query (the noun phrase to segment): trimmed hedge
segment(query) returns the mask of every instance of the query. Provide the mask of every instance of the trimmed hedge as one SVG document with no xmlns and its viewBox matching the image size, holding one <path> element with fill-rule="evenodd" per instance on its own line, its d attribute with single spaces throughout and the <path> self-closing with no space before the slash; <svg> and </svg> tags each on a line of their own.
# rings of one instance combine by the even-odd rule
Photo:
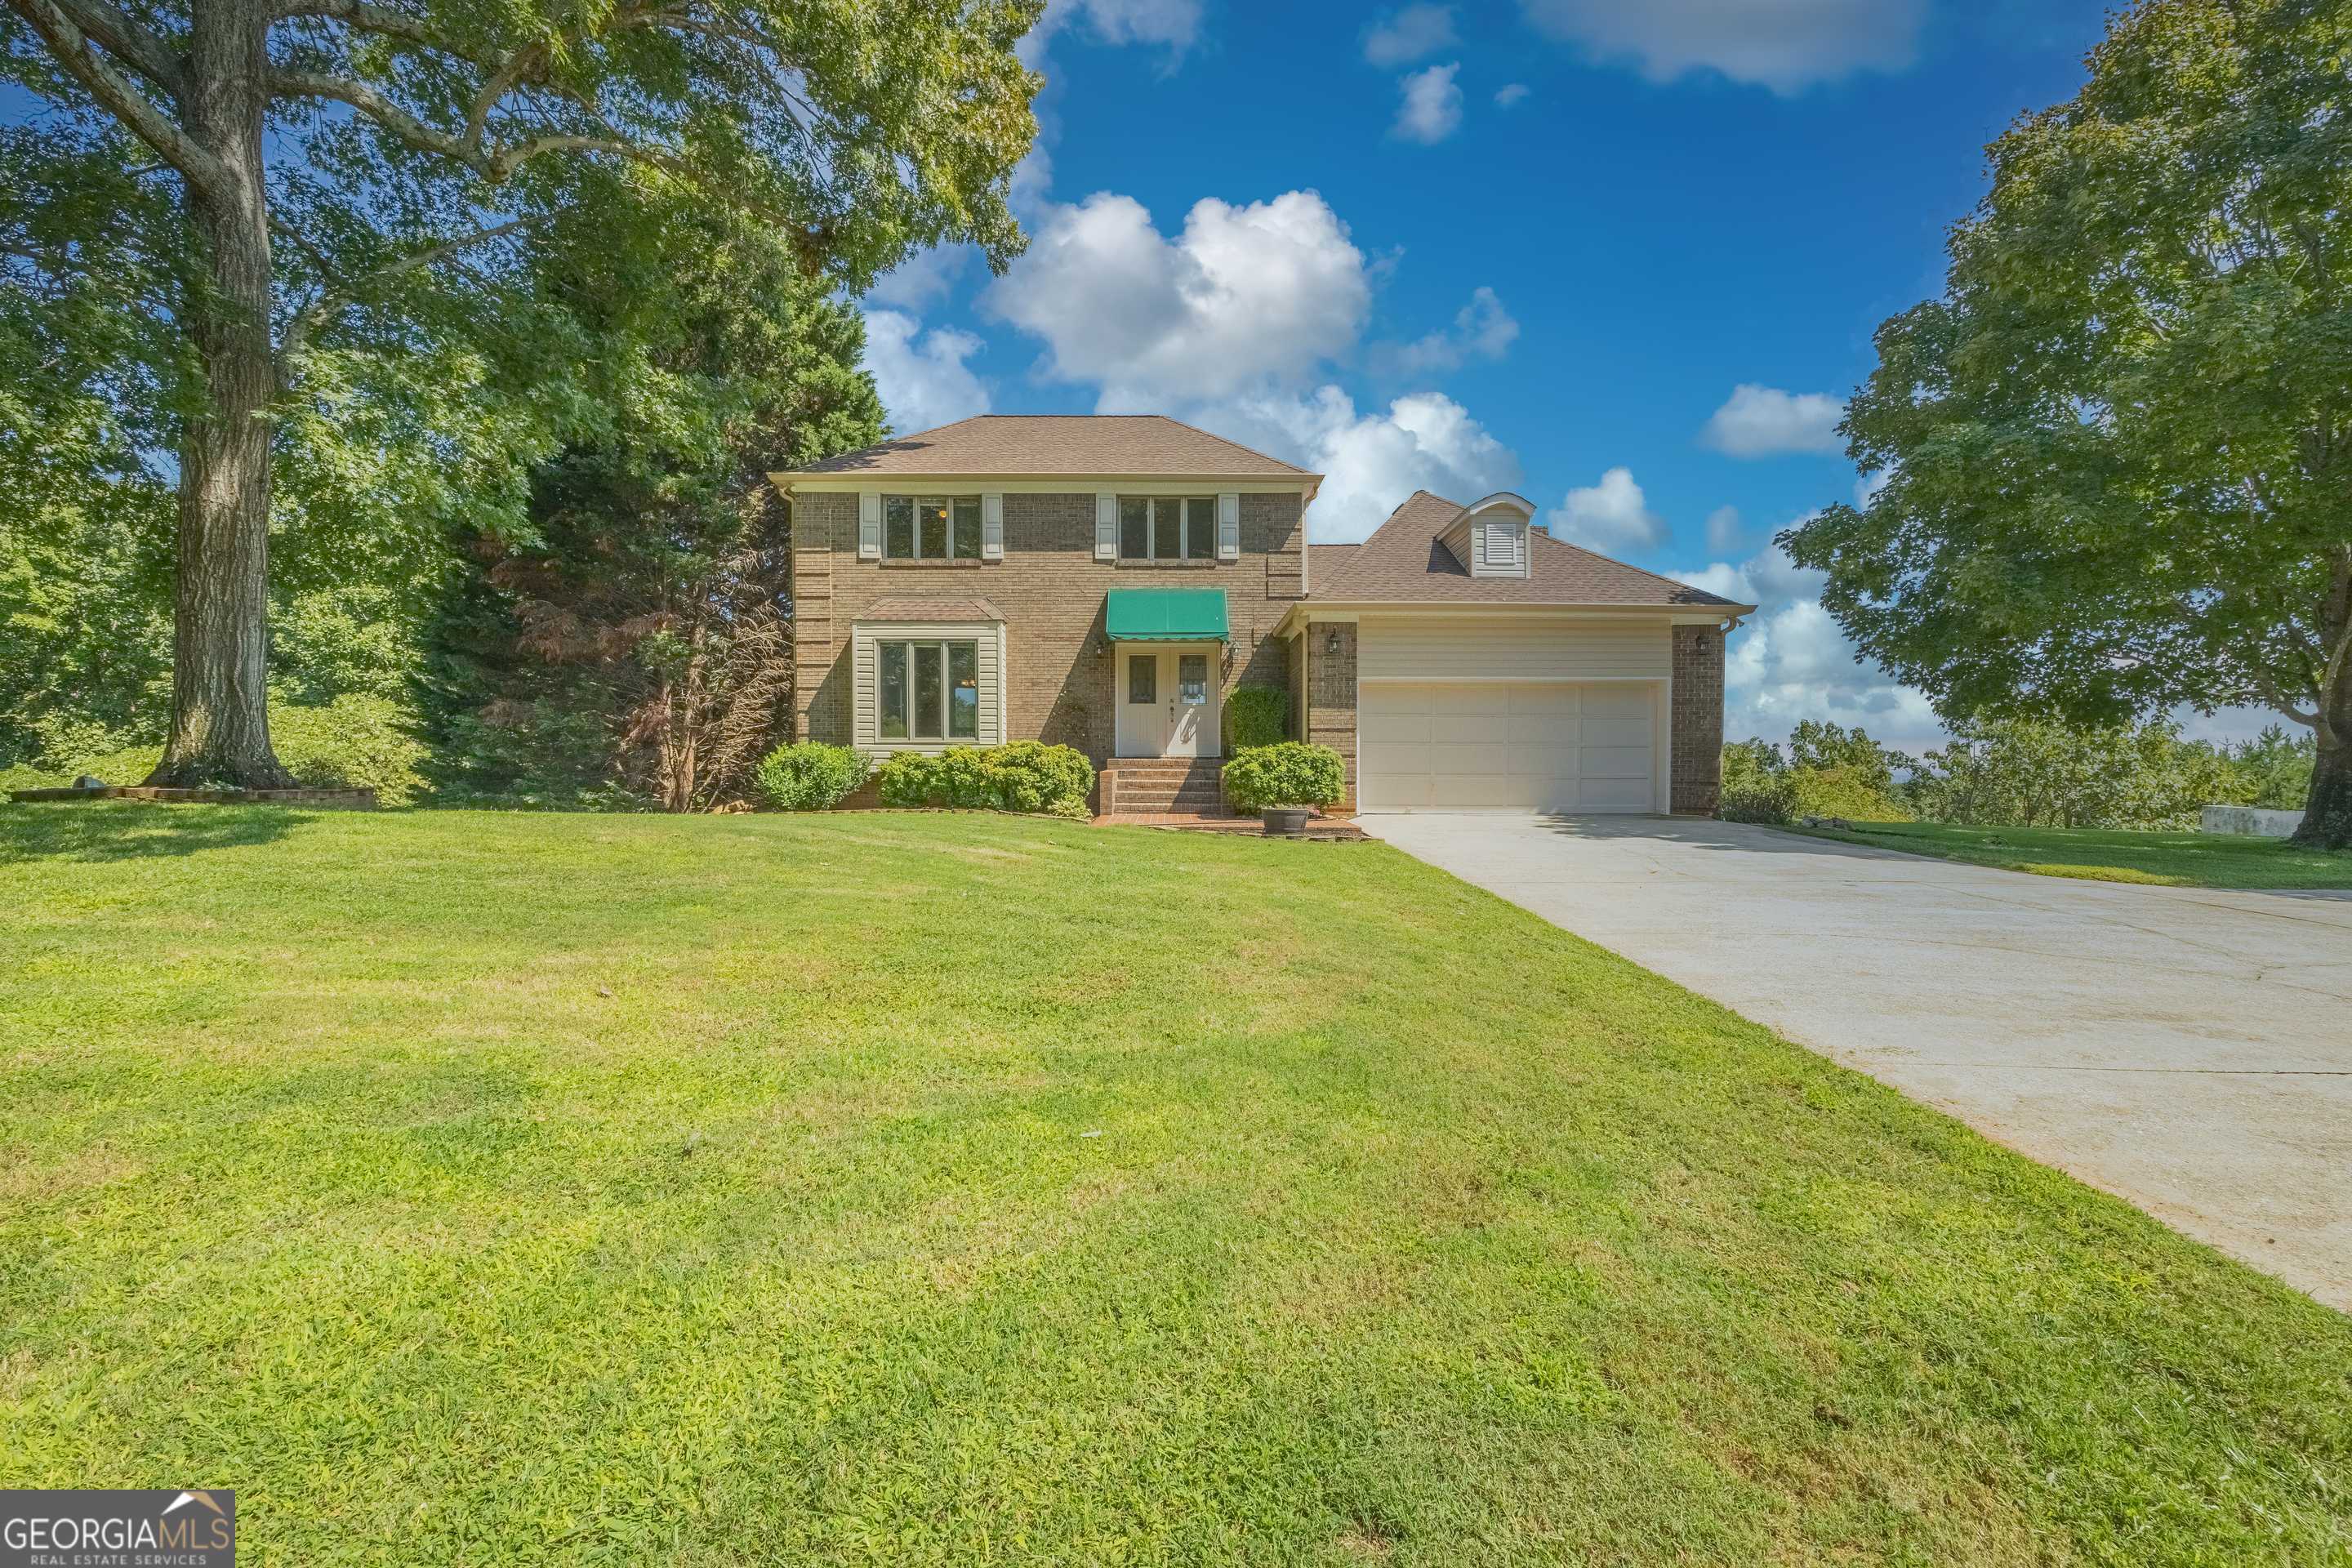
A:
<svg viewBox="0 0 2352 1568">
<path fill-rule="evenodd" d="M 993 810 L 1083 819 L 1090 815 L 1088 802 L 1096 774 L 1086 756 L 1069 747 L 1024 740 L 994 748 L 950 747 L 935 756 L 900 752 L 885 762 L 875 776 L 882 801 L 888 806 Z"/>
<path fill-rule="evenodd" d="M 1272 806 L 1330 806 L 1345 796 L 1344 763 L 1339 752 L 1326 745 L 1285 742 L 1243 751 L 1225 765 L 1223 773 L 1228 803 L 1240 811 L 1257 811 Z"/>
<path fill-rule="evenodd" d="M 1243 751 L 1280 743 L 1288 739 L 1288 696 L 1283 689 L 1263 686 L 1243 686 L 1234 689 L 1225 700 L 1223 714 L 1224 742 L 1229 754 L 1237 755 Z"/>
<path fill-rule="evenodd" d="M 785 811 L 832 810 L 866 782 L 872 768 L 868 758 L 851 748 L 815 742 L 800 742 L 775 748 L 756 766 L 753 781 L 754 791 L 770 808 Z"/>
</svg>

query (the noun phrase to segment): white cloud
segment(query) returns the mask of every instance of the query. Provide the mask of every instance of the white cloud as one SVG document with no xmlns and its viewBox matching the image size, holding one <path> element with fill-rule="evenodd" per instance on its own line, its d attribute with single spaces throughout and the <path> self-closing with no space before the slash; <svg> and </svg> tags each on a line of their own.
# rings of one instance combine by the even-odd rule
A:
<svg viewBox="0 0 2352 1568">
<path fill-rule="evenodd" d="M 1445 140 L 1461 126 L 1464 95 L 1455 81 L 1459 62 L 1434 66 L 1403 78 L 1401 84 L 1402 100 L 1391 134 L 1401 139 L 1432 146 Z"/>
<path fill-rule="evenodd" d="M 1927 0 L 1521 0 L 1526 17 L 1541 32 L 1580 45 L 1603 59 L 1630 59 L 1646 79 L 1661 84 L 1696 71 L 1716 71 L 1731 79 L 1790 94 L 1863 70 L 1899 71 L 1915 62 Z"/>
<path fill-rule="evenodd" d="M 1035 26 L 1021 43 L 1023 60 L 1035 68 L 1052 37 L 1066 27 L 1083 20 L 1095 39 L 1109 45 L 1139 44 L 1162 46 L 1180 57 L 1197 41 L 1202 13 L 1202 0 L 1052 0 Z"/>
<path fill-rule="evenodd" d="M 961 245 L 934 247 L 918 252 L 876 281 L 865 297 L 870 304 L 918 311 L 946 294 L 962 270 L 974 247 Z"/>
<path fill-rule="evenodd" d="M 1454 371 L 1472 359 L 1502 359 L 1519 334 L 1520 327 L 1490 287 L 1482 286 L 1474 290 L 1471 300 L 1456 313 L 1452 328 L 1431 333 L 1412 342 L 1396 346 L 1376 345 L 1372 356 L 1376 369 L 1383 374 L 1401 376 L 1417 376 Z"/>
<path fill-rule="evenodd" d="M 1193 205 L 1179 236 L 1161 237 L 1143 205 L 1128 196 L 1100 192 L 1075 206 L 1053 206 L 1034 225 L 1031 247 L 984 296 L 984 308 L 1046 342 L 1043 373 L 1053 380 L 1100 384 L 1098 407 L 1108 411 L 1155 410 L 1177 402 L 1215 400 L 1272 384 L 1295 384 L 1357 342 L 1369 308 L 1371 286 L 1365 259 L 1331 208 L 1315 192 L 1294 191 L 1267 201 L 1237 207 L 1210 197 Z"/>
<path fill-rule="evenodd" d="M 986 412 L 991 405 L 987 389 L 963 363 L 986 346 L 977 335 L 943 327 L 924 333 L 917 318 L 895 310 L 868 310 L 864 312 L 867 339 L 866 360 L 895 432 L 904 435 Z"/>
<path fill-rule="evenodd" d="M 1562 505 L 1549 512 L 1548 521 L 1551 536 L 1607 553 L 1653 548 L 1664 542 L 1668 532 L 1664 520 L 1649 510 L 1644 493 L 1626 467 L 1609 468 L 1597 486 L 1570 490 Z"/>
<path fill-rule="evenodd" d="M 1193 412 L 1194 423 L 1326 475 L 1307 518 L 1311 536 L 1318 543 L 1352 542 L 1365 538 L 1417 489 L 1466 502 L 1519 484 L 1522 471 L 1517 457 L 1461 405 L 1440 393 L 1424 392 L 1396 398 L 1386 410 L 1361 414 L 1341 388 L 1326 384 L 1308 395 L 1255 395 Z"/>
<path fill-rule="evenodd" d="M 1821 605 L 1823 574 L 1798 567 L 1776 543 L 1744 563 L 1718 562 L 1698 571 L 1669 574 L 1680 581 L 1760 608 L 1732 638 L 1727 657 L 1727 739 L 1743 739 L 1754 735 L 1781 742 L 1798 721 L 1810 719 L 1864 727 L 1879 742 L 1916 754 L 1942 742 L 1942 725 L 1924 695 L 1868 663 L 1857 663 L 1853 646 Z"/>
<path fill-rule="evenodd" d="M 1498 108 L 1510 109 L 1529 96 L 1531 89 L 1527 84 L 1513 82 L 1504 86 L 1493 94 L 1493 101 Z"/>
<path fill-rule="evenodd" d="M 1838 453 L 1844 447 L 1837 430 L 1844 413 L 1843 403 L 1827 394 L 1799 394 L 1743 383 L 1710 419 L 1700 437 L 1703 443 L 1735 458 L 1749 458 L 1790 453 Z"/>
<path fill-rule="evenodd" d="M 1368 27 L 1363 39 L 1363 57 L 1370 65 L 1386 68 L 1411 63 L 1457 42 L 1451 6 L 1413 3 Z"/>
<path fill-rule="evenodd" d="M 1706 535 L 1709 551 L 1726 555 L 1738 547 L 1743 533 L 1741 514 L 1736 507 L 1726 505 L 1709 514 L 1705 522 Z"/>
<path fill-rule="evenodd" d="M 1875 499 L 1893 480 L 1896 471 L 1890 466 L 1864 475 L 1857 479 L 1854 490 L 1854 505 L 1857 510 L 1867 510 Z"/>
</svg>

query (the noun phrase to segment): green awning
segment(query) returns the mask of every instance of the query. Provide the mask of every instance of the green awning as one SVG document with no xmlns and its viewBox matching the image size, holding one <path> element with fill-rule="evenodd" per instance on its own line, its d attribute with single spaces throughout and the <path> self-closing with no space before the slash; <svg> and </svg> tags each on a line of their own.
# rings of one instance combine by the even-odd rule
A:
<svg viewBox="0 0 2352 1568">
<path fill-rule="evenodd" d="M 1128 589 L 1109 591 L 1107 599 L 1106 622 L 1108 637 L 1114 641 L 1230 641 L 1226 599 L 1223 590 Z"/>
</svg>

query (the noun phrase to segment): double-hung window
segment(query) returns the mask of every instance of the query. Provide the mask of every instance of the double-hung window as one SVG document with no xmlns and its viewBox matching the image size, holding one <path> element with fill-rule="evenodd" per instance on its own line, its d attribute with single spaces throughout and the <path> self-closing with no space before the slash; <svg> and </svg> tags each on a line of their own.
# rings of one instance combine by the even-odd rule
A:
<svg viewBox="0 0 2352 1568">
<path fill-rule="evenodd" d="M 1119 497 L 1119 557 L 1126 560 L 1211 560 L 1215 554 L 1217 502 L 1214 497 L 1172 498 Z"/>
<path fill-rule="evenodd" d="M 877 646 L 877 710 L 878 738 L 887 741 L 977 741 L 980 732 L 979 646 L 976 641 L 881 641 Z"/>
<path fill-rule="evenodd" d="M 981 496 L 926 496 L 886 495 L 882 497 L 883 530 L 883 555 L 886 560 L 980 560 L 982 547 L 982 504 Z"/>
</svg>

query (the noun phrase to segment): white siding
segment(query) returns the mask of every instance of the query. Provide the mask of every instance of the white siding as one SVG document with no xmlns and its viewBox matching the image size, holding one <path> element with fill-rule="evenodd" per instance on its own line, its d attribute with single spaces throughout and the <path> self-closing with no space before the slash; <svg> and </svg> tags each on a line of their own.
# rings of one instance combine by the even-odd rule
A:
<svg viewBox="0 0 2352 1568">
<path fill-rule="evenodd" d="M 1666 624 L 1627 624 L 1620 621 L 1499 620 L 1409 620 L 1366 617 L 1360 627 L 1359 679 L 1432 681 L 1517 679 L 1666 679 L 1671 669 L 1671 629 Z"/>
<path fill-rule="evenodd" d="M 856 625 L 852 634 L 853 745 L 862 752 L 885 753 L 906 750 L 935 753 L 951 745 L 996 745 L 1003 742 L 1006 706 L 1004 679 L 1005 637 L 1001 622 L 962 626 L 909 625 L 877 623 Z M 978 642 L 979 733 L 978 741 L 883 741 L 878 738 L 876 707 L 878 660 L 875 646 L 883 641 L 974 641 Z"/>
</svg>

